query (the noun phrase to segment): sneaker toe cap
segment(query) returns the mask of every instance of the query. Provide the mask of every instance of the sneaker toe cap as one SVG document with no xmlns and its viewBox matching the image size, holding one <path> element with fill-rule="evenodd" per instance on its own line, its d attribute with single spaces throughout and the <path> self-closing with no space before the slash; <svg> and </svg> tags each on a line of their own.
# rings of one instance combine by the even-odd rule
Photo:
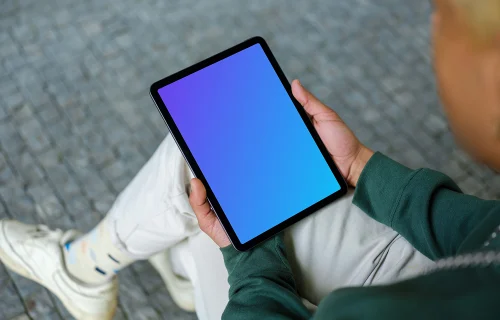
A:
<svg viewBox="0 0 500 320">
<path fill-rule="evenodd" d="M 29 225 L 13 220 L 2 220 L 0 223 L 0 246 L 4 246 L 7 243 L 13 245 L 17 243 L 25 241 L 29 237 L 30 233 L 35 232 L 37 227 L 33 225 Z"/>
</svg>

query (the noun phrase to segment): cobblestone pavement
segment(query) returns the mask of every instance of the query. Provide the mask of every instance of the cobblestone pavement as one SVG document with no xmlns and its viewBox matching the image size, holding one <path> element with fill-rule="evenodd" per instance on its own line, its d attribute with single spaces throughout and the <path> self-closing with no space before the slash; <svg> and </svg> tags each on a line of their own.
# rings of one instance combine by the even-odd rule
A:
<svg viewBox="0 0 500 320">
<path fill-rule="evenodd" d="M 2 0 L 0 7 L 0 218 L 10 217 L 31 223 L 43 223 L 66 229 L 72 226 L 86 232 L 102 218 L 118 193 L 131 179 L 166 134 L 167 130 L 148 95 L 149 84 L 159 79 L 251 36 L 262 35 L 268 40 L 289 79 L 300 76 L 301 82 L 342 115 L 364 143 L 412 167 L 426 166 L 443 171 L 455 179 L 466 191 L 485 198 L 499 198 L 500 178 L 487 168 L 475 164 L 455 145 L 437 100 L 428 47 L 428 1 L 370 0 L 317 0 L 301 1 L 279 0 L 234 1 L 230 0 L 132 0 L 112 1 L 90 0 L 75 1 L 57 0 Z M 193 319 L 194 315 L 184 313 L 175 306 L 159 278 L 148 263 L 139 263 L 120 273 L 120 309 L 115 319 Z M 0 264 L 0 319 L 70 319 L 69 315 L 55 298 L 43 288 L 8 271 Z"/>
</svg>

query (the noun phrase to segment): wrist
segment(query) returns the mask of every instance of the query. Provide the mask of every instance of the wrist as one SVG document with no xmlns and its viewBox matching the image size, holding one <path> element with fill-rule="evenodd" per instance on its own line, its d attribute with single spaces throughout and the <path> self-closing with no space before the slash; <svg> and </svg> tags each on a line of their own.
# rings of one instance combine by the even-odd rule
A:
<svg viewBox="0 0 500 320">
<path fill-rule="evenodd" d="M 373 156 L 374 152 L 362 144 L 354 160 L 351 165 L 347 179 L 346 179 L 348 184 L 353 187 L 356 187 L 357 183 L 362 172 L 369 160 Z"/>
</svg>

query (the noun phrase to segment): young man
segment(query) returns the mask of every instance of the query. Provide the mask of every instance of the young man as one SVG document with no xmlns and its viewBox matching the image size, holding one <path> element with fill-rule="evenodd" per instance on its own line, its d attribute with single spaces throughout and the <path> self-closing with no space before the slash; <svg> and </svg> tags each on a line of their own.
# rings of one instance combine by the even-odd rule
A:
<svg viewBox="0 0 500 320">
<path fill-rule="evenodd" d="M 294 81 L 292 87 L 294 95 L 312 117 L 315 127 L 348 183 L 356 188 L 354 194 L 325 208 L 255 249 L 242 253 L 233 249 L 206 201 L 203 185 L 191 176 L 172 139 L 168 136 L 153 156 L 117 200 L 105 219 L 91 233 L 81 236 L 74 231 L 52 231 L 44 226 L 28 226 L 15 221 L 2 221 L 0 225 L 0 258 L 9 268 L 44 285 L 57 295 L 74 316 L 80 319 L 110 319 L 116 307 L 116 272 L 135 260 L 153 257 L 152 261 L 164 279 L 175 300 L 186 309 L 192 308 L 194 292 L 198 316 L 202 319 L 234 318 L 239 319 L 270 318 L 275 319 L 386 318 L 498 318 L 496 307 L 500 293 L 500 202 L 482 200 L 462 194 L 456 185 L 443 174 L 424 169 L 413 171 L 363 146 L 336 114 Z M 436 0 L 436 11 L 433 21 L 436 70 L 441 94 L 454 131 L 467 150 L 490 166 L 500 169 L 500 0 Z M 314 314 L 305 308 L 301 298 L 319 307 Z"/>
</svg>

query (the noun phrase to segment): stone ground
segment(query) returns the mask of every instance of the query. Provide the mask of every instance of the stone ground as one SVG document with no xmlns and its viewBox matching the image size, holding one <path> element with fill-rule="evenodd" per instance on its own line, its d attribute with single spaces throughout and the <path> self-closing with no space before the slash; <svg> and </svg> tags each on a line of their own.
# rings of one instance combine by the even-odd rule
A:
<svg viewBox="0 0 500 320">
<path fill-rule="evenodd" d="M 116 1 L 86 0 L 69 2 L 65 0 L 2 0 L 0 7 L 0 218 L 13 218 L 32 223 L 47 223 L 52 226 L 88 230 L 102 218 L 119 192 L 124 188 L 166 134 L 167 130 L 148 94 L 149 84 L 256 34 L 266 38 L 289 78 L 299 77 L 303 83 L 338 112 L 366 144 L 412 167 L 426 166 L 443 171 L 453 177 L 465 191 L 486 198 L 498 198 L 500 194 L 500 178 L 487 168 L 477 165 L 456 147 L 438 103 L 430 60 L 428 20 L 430 9 L 428 1 L 370 0 L 319 0 L 301 1 L 279 0 L 234 1 L 228 0 L 128 0 Z M 184 313 L 174 305 L 160 279 L 148 263 L 139 263 L 120 273 L 120 307 L 116 319 L 194 319 L 195 315 Z M 55 297 L 42 287 L 17 276 L 0 265 L 0 319 L 66 319 L 70 317 Z"/>
</svg>

